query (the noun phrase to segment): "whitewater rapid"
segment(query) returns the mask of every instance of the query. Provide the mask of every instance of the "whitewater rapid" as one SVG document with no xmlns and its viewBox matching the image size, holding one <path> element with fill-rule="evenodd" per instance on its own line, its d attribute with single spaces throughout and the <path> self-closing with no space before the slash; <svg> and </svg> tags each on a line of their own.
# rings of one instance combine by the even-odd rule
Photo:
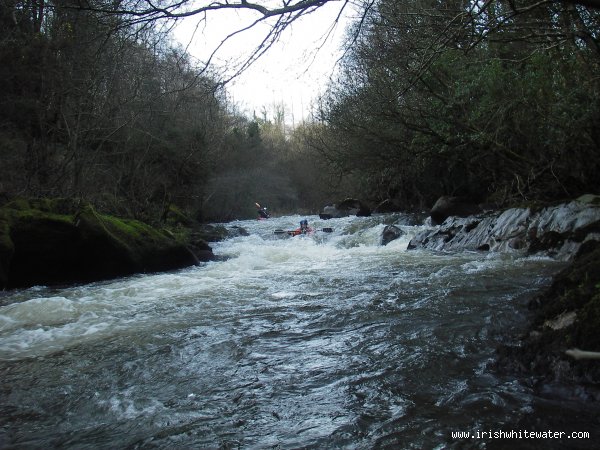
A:
<svg viewBox="0 0 600 450">
<path fill-rule="evenodd" d="M 451 438 L 450 432 L 511 424 L 523 417 L 536 417 L 538 401 L 531 389 L 514 378 L 497 374 L 490 368 L 498 344 L 517 337 L 527 324 L 526 303 L 563 264 L 547 258 L 528 258 L 521 255 L 477 252 L 439 253 L 406 250 L 410 238 L 426 225 L 415 225 L 403 215 L 321 220 L 316 216 L 306 217 L 315 230 L 334 229 L 302 238 L 274 234 L 275 229 L 296 229 L 303 216 L 290 216 L 260 221 L 238 221 L 224 226 L 244 228 L 248 233 L 211 245 L 219 260 L 169 273 L 147 274 L 77 286 L 33 288 L 2 293 L 0 300 L 0 369 L 3 380 L 0 427 L 0 446 L 12 448 L 374 448 L 465 448 L 465 444 Z M 406 234 L 384 247 L 380 236 L 386 224 L 397 224 Z M 475 448 L 485 448 L 489 443 L 479 441 Z"/>
</svg>

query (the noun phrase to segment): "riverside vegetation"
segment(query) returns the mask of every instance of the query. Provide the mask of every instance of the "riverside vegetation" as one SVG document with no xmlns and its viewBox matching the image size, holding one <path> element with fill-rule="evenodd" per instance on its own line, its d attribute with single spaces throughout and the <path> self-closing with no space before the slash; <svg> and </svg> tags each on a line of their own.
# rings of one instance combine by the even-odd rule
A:
<svg viewBox="0 0 600 450">
<path fill-rule="evenodd" d="M 252 217 L 256 200 L 277 212 L 315 211 L 332 200 L 350 196 L 375 205 L 387 199 L 402 210 L 429 209 L 441 195 L 463 196 L 477 203 L 491 203 L 503 207 L 530 202 L 551 202 L 599 192 L 600 94 L 600 10 L 574 2 L 488 1 L 481 3 L 445 1 L 379 0 L 367 8 L 349 31 L 347 47 L 338 75 L 315 106 L 312 118 L 293 127 L 285 104 L 268 105 L 248 118 L 228 100 L 220 73 L 197 62 L 172 40 L 159 20 L 135 21 L 150 11 L 111 10 L 112 3 L 100 1 L 94 10 L 81 3 L 4 2 L 0 7 L 0 148 L 0 192 L 9 198 L 80 198 L 105 212 L 160 225 L 172 205 L 193 219 L 210 222 Z"/>
</svg>

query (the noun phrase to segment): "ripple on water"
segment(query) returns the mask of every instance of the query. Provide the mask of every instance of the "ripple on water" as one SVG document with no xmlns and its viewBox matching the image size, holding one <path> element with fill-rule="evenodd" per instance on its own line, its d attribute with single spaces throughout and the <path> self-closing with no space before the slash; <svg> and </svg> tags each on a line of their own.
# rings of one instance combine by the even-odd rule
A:
<svg viewBox="0 0 600 450">
<path fill-rule="evenodd" d="M 519 313 L 531 292 L 548 281 L 548 274 L 559 267 L 552 262 L 478 253 L 452 254 L 409 252 L 401 240 L 382 248 L 376 240 L 386 218 L 344 218 L 325 223 L 316 217 L 308 217 L 315 228 L 330 226 L 335 232 L 313 239 L 275 239 L 272 229 L 296 227 L 300 216 L 240 223 L 251 235 L 215 244 L 215 252 L 229 259 L 166 274 L 145 275 L 62 289 L 35 288 L 3 296 L 0 311 L 0 369 L 3 375 L 3 401 L 0 407 L 0 442 L 17 447 L 113 448 L 118 447 L 199 448 L 203 447 L 280 448 L 433 448 L 463 448 L 450 438 L 449 432 L 509 424 L 512 415 L 537 415 L 534 393 L 513 380 L 508 380 L 488 369 L 498 342 L 510 330 L 519 330 Z M 560 409 L 545 406 L 544 413 L 557 414 Z"/>
</svg>

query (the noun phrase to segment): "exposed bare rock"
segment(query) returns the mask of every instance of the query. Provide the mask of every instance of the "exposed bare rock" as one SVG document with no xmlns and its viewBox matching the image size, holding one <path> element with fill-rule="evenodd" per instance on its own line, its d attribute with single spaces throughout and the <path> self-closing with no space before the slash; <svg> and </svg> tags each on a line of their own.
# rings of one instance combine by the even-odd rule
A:
<svg viewBox="0 0 600 450">
<path fill-rule="evenodd" d="M 529 208 L 513 208 L 498 212 L 466 217 L 449 216 L 441 225 L 427 229 L 417 234 L 409 244 L 409 249 L 422 248 L 439 251 L 479 250 L 486 251 L 517 251 L 531 253 L 545 253 L 563 260 L 568 260 L 575 254 L 583 242 L 592 239 L 600 240 L 600 206 L 590 202 L 577 200 L 537 210 Z"/>
</svg>

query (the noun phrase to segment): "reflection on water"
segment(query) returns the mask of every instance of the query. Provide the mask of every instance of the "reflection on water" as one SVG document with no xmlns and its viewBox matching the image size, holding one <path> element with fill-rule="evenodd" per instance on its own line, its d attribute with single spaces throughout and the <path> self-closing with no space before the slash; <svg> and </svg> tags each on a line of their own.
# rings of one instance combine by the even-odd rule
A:
<svg viewBox="0 0 600 450">
<path fill-rule="evenodd" d="M 561 412 L 561 402 L 540 401 L 522 381 L 494 373 L 489 367 L 498 343 L 517 335 L 526 325 L 525 303 L 561 265 L 547 259 L 481 253 L 437 254 L 404 250 L 417 227 L 402 226 L 408 235 L 384 247 L 378 245 L 384 222 L 392 219 L 382 217 L 310 221 L 313 228 L 333 227 L 334 231 L 296 239 L 273 234 L 273 229 L 294 229 L 300 216 L 238 223 L 251 233 L 214 245 L 224 260 L 172 273 L 140 276 L 62 289 L 36 288 L 7 293 L 0 300 L 1 446 L 28 448 L 215 448 L 374 448 L 489 448 L 495 444 L 480 440 L 465 442 L 452 438 L 450 432 L 509 427 L 525 419 L 542 425 Z M 576 404 L 569 411 L 586 415 Z"/>
</svg>

